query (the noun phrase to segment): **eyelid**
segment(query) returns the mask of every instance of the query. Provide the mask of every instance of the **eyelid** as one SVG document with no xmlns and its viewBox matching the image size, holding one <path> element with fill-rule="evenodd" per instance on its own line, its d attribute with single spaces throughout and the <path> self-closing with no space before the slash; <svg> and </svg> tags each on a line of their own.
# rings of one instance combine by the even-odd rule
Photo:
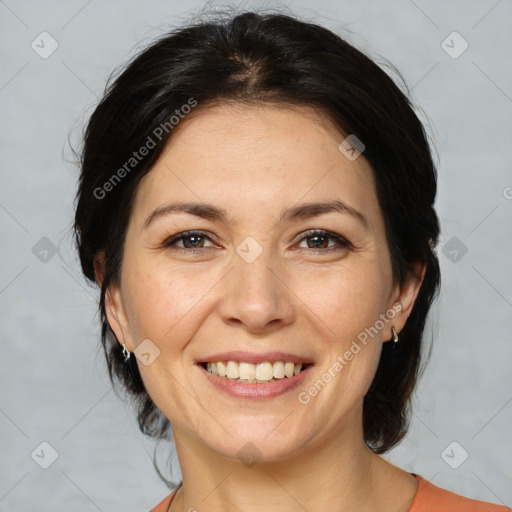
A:
<svg viewBox="0 0 512 512">
<path fill-rule="evenodd" d="M 300 235 L 300 238 L 293 244 L 295 245 L 302 242 L 308 238 L 317 235 L 326 237 L 337 241 L 339 245 L 323 249 L 319 249 L 299 248 L 294 250 L 300 250 L 311 251 L 320 253 L 324 253 L 343 248 L 350 250 L 354 249 L 353 244 L 345 237 L 337 233 L 323 229 L 310 229 L 305 231 L 302 231 L 293 238 L 295 238 Z M 174 249 L 183 252 L 198 252 L 208 248 L 209 247 L 189 248 L 185 248 L 174 245 L 176 242 L 194 235 L 207 239 L 214 244 L 216 243 L 213 235 L 207 231 L 201 230 L 188 230 L 171 236 L 164 240 L 163 247 L 168 248 L 174 246 Z"/>
<path fill-rule="evenodd" d="M 330 248 L 316 250 L 307 248 L 300 248 L 296 250 L 303 250 L 316 252 L 320 253 L 324 253 L 343 248 L 350 250 L 354 248 L 353 244 L 345 237 L 337 233 L 324 229 L 310 229 L 299 233 L 300 237 L 296 243 L 300 243 L 306 239 L 313 236 L 317 235 L 336 240 L 339 246 L 328 247 Z"/>
<path fill-rule="evenodd" d="M 212 234 L 207 231 L 201 230 L 188 230 L 176 234 L 166 238 L 162 244 L 163 247 L 167 248 L 172 246 L 176 242 L 193 235 L 199 236 L 205 238 L 209 240 L 215 244 L 215 238 Z M 190 252 L 199 251 L 206 248 L 195 248 L 189 249 L 181 247 L 174 246 L 176 250 L 181 250 L 186 252 Z"/>
</svg>

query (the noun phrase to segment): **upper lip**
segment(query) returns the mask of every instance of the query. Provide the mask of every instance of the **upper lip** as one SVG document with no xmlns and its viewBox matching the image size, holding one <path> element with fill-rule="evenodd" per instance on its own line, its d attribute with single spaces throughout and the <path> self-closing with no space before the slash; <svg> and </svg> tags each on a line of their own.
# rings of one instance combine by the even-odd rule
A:
<svg viewBox="0 0 512 512">
<path fill-rule="evenodd" d="M 289 353 L 272 351 L 274 352 L 255 353 L 257 352 L 229 351 L 215 354 L 198 359 L 197 363 L 201 364 L 202 363 L 224 361 L 246 362 L 255 364 L 263 362 L 268 362 L 273 363 L 278 361 L 299 363 L 306 364 L 312 364 L 312 359 Z"/>
</svg>

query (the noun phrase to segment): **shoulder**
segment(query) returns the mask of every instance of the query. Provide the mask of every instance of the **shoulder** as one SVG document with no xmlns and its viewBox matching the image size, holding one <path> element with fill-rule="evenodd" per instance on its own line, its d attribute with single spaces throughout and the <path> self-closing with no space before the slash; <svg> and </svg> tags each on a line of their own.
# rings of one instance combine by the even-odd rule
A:
<svg viewBox="0 0 512 512">
<path fill-rule="evenodd" d="M 150 512 L 167 512 L 167 511 L 172 500 L 176 492 L 176 490 L 174 490 L 174 491 L 163 499 L 160 503 L 150 510 Z"/>
<path fill-rule="evenodd" d="M 418 475 L 414 475 L 419 483 L 418 491 L 409 512 L 512 512 L 508 507 L 471 499 L 458 495 L 450 491 L 438 487 Z M 160 503 L 150 510 L 150 512 L 167 512 L 169 506 L 177 490 L 177 489 L 164 498 Z"/>
<path fill-rule="evenodd" d="M 512 510 L 508 507 L 471 499 L 458 495 L 450 491 L 438 487 L 418 475 L 414 475 L 419 483 L 418 491 L 409 512 L 511 512 Z"/>
</svg>

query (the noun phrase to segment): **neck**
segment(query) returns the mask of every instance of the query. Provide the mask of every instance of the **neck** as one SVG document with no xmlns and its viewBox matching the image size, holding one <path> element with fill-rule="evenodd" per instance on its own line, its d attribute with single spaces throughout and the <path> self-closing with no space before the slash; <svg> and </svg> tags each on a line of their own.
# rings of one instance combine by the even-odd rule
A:
<svg viewBox="0 0 512 512">
<path fill-rule="evenodd" d="M 362 410 L 357 410 L 336 436 L 326 441 L 312 440 L 287 460 L 269 461 L 263 456 L 255 465 L 248 467 L 240 461 L 226 458 L 178 429 L 173 431 L 184 484 L 173 501 L 171 510 L 207 510 L 211 512 L 223 512 L 228 509 L 244 512 L 293 512 L 302 511 L 315 512 L 356 510 L 360 511 L 387 510 L 384 500 L 389 500 L 389 511 L 398 505 L 411 505 L 417 486 L 414 477 L 385 461 L 374 453 L 365 445 L 361 427 L 354 429 L 354 425 L 362 425 Z"/>
</svg>

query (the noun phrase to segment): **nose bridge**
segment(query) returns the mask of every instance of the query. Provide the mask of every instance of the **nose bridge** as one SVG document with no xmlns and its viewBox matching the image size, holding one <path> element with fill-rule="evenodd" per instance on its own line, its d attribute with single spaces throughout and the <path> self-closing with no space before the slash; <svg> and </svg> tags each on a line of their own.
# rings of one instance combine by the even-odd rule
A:
<svg viewBox="0 0 512 512">
<path fill-rule="evenodd" d="M 257 241 L 253 237 L 249 237 L 237 246 L 233 262 L 234 266 L 233 279 L 236 286 L 235 292 L 240 296 L 251 296 L 254 298 L 259 297 L 259 300 L 272 300 L 276 298 L 276 279 L 273 268 L 277 265 L 270 248 Z"/>
<path fill-rule="evenodd" d="M 233 265 L 226 281 L 224 295 L 221 308 L 221 314 L 225 321 L 240 321 L 252 330 L 262 329 L 271 322 L 279 319 L 285 323 L 290 322 L 293 315 L 293 307 L 289 290 L 283 283 L 284 277 L 279 275 L 280 266 L 270 248 L 248 237 L 236 249 L 236 253 L 233 258 Z"/>
</svg>

